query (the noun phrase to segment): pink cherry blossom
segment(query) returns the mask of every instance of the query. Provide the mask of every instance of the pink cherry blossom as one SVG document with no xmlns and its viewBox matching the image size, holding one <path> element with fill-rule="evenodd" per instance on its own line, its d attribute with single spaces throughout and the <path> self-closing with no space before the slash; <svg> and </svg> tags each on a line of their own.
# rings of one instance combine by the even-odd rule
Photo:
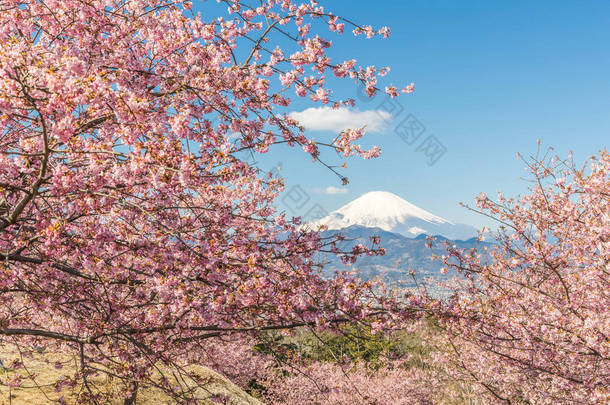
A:
<svg viewBox="0 0 610 405">
<path fill-rule="evenodd" d="M 334 240 L 300 228 L 297 222 L 278 215 L 275 202 L 284 181 L 260 171 L 241 152 L 264 153 L 283 144 L 304 149 L 318 162 L 321 144 L 312 140 L 296 122 L 277 108 L 289 106 L 294 92 L 315 102 L 337 103 L 325 80 L 328 73 L 375 86 L 378 71 L 350 59 L 331 63 L 330 53 L 335 38 L 347 23 L 371 36 L 378 33 L 370 27 L 359 27 L 326 11 L 314 1 L 301 3 L 288 0 L 224 1 L 224 15 L 193 14 L 190 2 L 92 0 L 5 0 L 0 15 L 0 126 L 3 134 L 0 161 L 0 333 L 3 345 L 42 346 L 48 350 L 76 354 L 80 360 L 79 371 L 67 380 L 54 381 L 59 389 L 66 384 L 82 387 L 83 402 L 108 402 L 90 376 L 106 372 L 122 382 L 120 395 L 133 404 L 139 384 L 155 384 L 182 404 L 194 400 L 171 379 L 154 380 L 156 365 L 183 374 L 185 366 L 200 362 L 206 339 L 259 333 L 266 330 L 367 319 L 373 306 L 381 305 L 372 285 L 348 274 L 324 280 L 316 263 L 317 252 L 331 251 Z M 379 153 L 351 145 L 362 134 L 358 131 L 341 137 L 340 146 L 349 153 L 371 158 Z M 381 254 L 376 246 L 336 252 L 354 261 L 354 255 Z"/>
<path fill-rule="evenodd" d="M 490 251 L 491 261 L 484 261 L 478 251 L 462 251 L 450 246 L 444 265 L 466 276 L 455 280 L 452 299 L 435 308 L 445 333 L 439 337 L 440 343 L 452 349 L 439 357 L 439 362 L 448 366 L 457 380 L 469 382 L 490 403 L 526 403 L 547 404 L 570 403 L 605 404 L 610 401 L 610 305 L 608 267 L 610 255 L 610 155 L 605 150 L 590 160 L 588 167 L 578 168 L 570 159 L 536 158 L 526 162 L 534 180 L 530 193 L 516 199 L 499 196 L 497 203 L 483 194 L 475 200 L 480 210 L 496 218 L 504 226 L 497 238 L 498 248 Z"/>
</svg>

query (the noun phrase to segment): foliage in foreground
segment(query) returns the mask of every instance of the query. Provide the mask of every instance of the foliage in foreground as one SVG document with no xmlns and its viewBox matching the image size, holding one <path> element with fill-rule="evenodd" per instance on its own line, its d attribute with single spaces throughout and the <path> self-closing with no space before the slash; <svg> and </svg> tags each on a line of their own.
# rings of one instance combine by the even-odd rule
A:
<svg viewBox="0 0 610 405">
<path fill-rule="evenodd" d="M 101 403 L 122 396 L 127 404 L 135 403 L 139 385 L 155 386 L 182 403 L 195 400 L 192 390 L 181 387 L 175 375 L 197 380 L 187 367 L 200 361 L 210 338 L 311 325 L 330 327 L 336 323 L 367 318 L 375 311 L 383 324 L 387 305 L 373 294 L 372 285 L 346 275 L 329 280 L 321 277 L 312 256 L 321 251 L 342 254 L 345 262 L 353 262 L 358 255 L 383 253 L 372 244 L 341 252 L 333 239 L 322 239 L 319 233 L 300 229 L 299 220 L 277 213 L 273 202 L 283 187 L 282 180 L 253 166 L 249 157 L 283 145 L 302 149 L 307 156 L 318 162 L 322 144 L 346 156 L 358 155 L 368 158 L 379 155 L 378 147 L 366 151 L 355 142 L 364 135 L 364 128 L 349 129 L 329 140 L 313 141 L 285 110 L 295 96 L 339 108 L 355 102 L 336 98 L 327 81 L 346 79 L 365 86 L 370 97 L 378 91 L 377 81 L 388 69 L 358 66 L 354 59 L 332 62 L 328 53 L 333 43 L 321 35 L 340 35 L 347 26 L 357 36 L 388 36 L 389 30 L 355 25 L 325 10 L 315 2 L 224 0 L 213 14 L 211 3 L 200 2 L 206 12 L 194 13 L 190 1 L 129 0 L 1 0 L 0 13 L 0 342 L 27 355 L 32 346 L 79 357 L 77 372 L 54 383 L 59 391 L 66 385 L 81 387 L 79 401 Z M 99 376 L 104 374 L 119 381 L 122 391 L 109 396 L 96 386 Z M 391 85 L 385 91 L 395 97 L 399 91 Z M 10 383 L 18 387 L 21 380 L 16 376 Z"/>
<path fill-rule="evenodd" d="M 456 396 L 456 386 L 449 386 L 441 371 L 436 369 L 431 362 L 430 349 L 421 338 L 430 327 L 420 323 L 412 325 L 412 332 L 401 331 L 389 335 L 371 332 L 370 328 L 363 328 L 355 324 L 345 325 L 335 332 L 317 332 L 309 330 L 300 330 L 288 336 L 273 334 L 259 337 L 259 342 L 253 347 L 246 346 L 232 347 L 222 346 L 222 364 L 217 364 L 225 375 L 232 375 L 233 381 L 241 381 L 241 385 L 253 395 L 270 404 L 302 404 L 307 403 L 334 404 L 420 404 L 451 403 L 451 398 Z M 247 370 L 241 375 L 235 375 L 244 359 L 251 359 L 247 363 L 258 364 L 253 374 Z M 465 391 L 461 390 L 458 395 L 463 396 Z"/>
<path fill-rule="evenodd" d="M 450 348 L 436 360 L 450 370 L 454 377 L 477 389 L 480 395 L 493 402 L 517 404 L 604 404 L 610 401 L 610 156 L 607 151 L 602 151 L 581 168 L 576 167 L 571 158 L 563 160 L 556 157 L 538 156 L 526 162 L 534 180 L 530 192 L 519 199 L 506 198 L 500 194 L 495 202 L 483 194 L 476 203 L 482 212 L 497 218 L 503 226 L 497 240 L 499 248 L 492 252 L 492 263 L 483 264 L 477 251 L 463 252 L 449 246 L 445 264 L 457 270 L 464 277 L 454 280 L 455 296 L 435 308 L 444 333 L 439 335 L 443 343 Z"/>
</svg>

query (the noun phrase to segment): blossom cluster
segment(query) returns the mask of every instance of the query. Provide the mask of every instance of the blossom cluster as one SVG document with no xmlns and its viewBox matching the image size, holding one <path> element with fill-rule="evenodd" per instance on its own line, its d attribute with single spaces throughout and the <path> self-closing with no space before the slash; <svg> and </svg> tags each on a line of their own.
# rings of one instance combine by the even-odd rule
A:
<svg viewBox="0 0 610 405">
<path fill-rule="evenodd" d="M 517 199 L 507 198 L 500 193 L 496 202 L 482 194 L 477 200 L 478 209 L 498 219 L 503 226 L 497 238 L 498 248 L 490 251 L 491 261 L 484 261 L 479 250 L 461 251 L 449 245 L 445 259 L 445 267 L 454 269 L 463 276 L 455 281 L 455 295 L 447 302 L 434 308 L 445 330 L 441 342 L 451 349 L 438 357 L 438 363 L 447 365 L 457 379 L 469 381 L 489 402 L 550 404 L 565 403 L 604 404 L 610 402 L 610 301 L 609 292 L 610 233 L 610 154 L 602 150 L 587 166 L 578 169 L 571 159 L 537 157 L 525 162 L 535 182 L 529 193 Z"/>
<path fill-rule="evenodd" d="M 280 109 L 290 105 L 293 94 L 337 106 L 350 101 L 336 100 L 325 79 L 328 73 L 374 86 L 379 69 L 358 66 L 354 60 L 332 63 L 329 52 L 333 42 L 320 36 L 341 34 L 347 24 L 367 36 L 387 36 L 388 30 L 360 27 L 328 12 L 315 1 L 300 3 L 289 0 L 225 1 L 226 14 L 217 16 L 194 13 L 190 2 L 90 0 L 5 0 L 0 6 L 0 199 L 0 334 L 5 344 L 34 345 L 77 353 L 82 367 L 72 382 L 82 384 L 87 400 L 94 401 L 98 392 L 88 377 L 101 372 L 125 380 L 126 396 L 133 399 L 139 382 L 150 381 L 157 363 L 173 366 L 200 360 L 203 341 L 215 337 L 310 325 L 327 326 L 349 319 L 364 319 L 379 303 L 370 284 L 351 276 L 323 279 L 314 254 L 326 249 L 348 257 L 381 252 L 374 246 L 341 253 L 318 233 L 301 229 L 298 223 L 277 212 L 274 203 L 283 186 L 282 179 L 264 174 L 240 157 L 244 152 L 265 153 L 281 144 L 301 147 L 317 160 L 320 146 Z M 185 401 L 189 395 L 167 383 L 161 383 L 170 395 Z M 349 140 L 340 145 L 350 149 Z M 356 150 L 368 158 L 368 151 Z"/>
</svg>

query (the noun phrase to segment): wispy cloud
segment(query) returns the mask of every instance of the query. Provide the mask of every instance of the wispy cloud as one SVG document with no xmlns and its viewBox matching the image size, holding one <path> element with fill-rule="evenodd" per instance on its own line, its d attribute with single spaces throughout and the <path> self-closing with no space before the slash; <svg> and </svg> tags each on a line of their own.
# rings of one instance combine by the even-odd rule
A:
<svg viewBox="0 0 610 405">
<path fill-rule="evenodd" d="M 293 111 L 289 115 L 307 129 L 314 131 L 332 131 L 339 132 L 345 129 L 366 126 L 369 132 L 380 132 L 384 127 L 392 119 L 392 115 L 388 112 L 383 110 L 364 110 L 366 111 L 353 110 L 343 107 L 336 109 L 327 106 L 315 108 L 309 108 L 303 111 Z"/>
<path fill-rule="evenodd" d="M 326 194 L 330 195 L 339 194 L 344 194 L 348 193 L 348 189 L 346 188 L 342 188 L 333 186 L 329 186 L 325 188 L 315 188 L 313 191 L 318 194 Z"/>
</svg>

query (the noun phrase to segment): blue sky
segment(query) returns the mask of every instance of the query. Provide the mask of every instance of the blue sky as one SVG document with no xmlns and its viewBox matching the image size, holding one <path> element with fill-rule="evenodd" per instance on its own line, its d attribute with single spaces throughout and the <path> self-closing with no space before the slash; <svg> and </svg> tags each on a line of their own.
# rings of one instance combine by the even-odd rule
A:
<svg viewBox="0 0 610 405">
<path fill-rule="evenodd" d="M 610 131 L 610 3 L 603 1 L 513 1 L 507 2 L 473 1 L 362 1 L 334 0 L 319 2 L 329 10 L 363 24 L 391 26 L 392 34 L 389 39 L 357 39 L 350 35 L 328 35 L 334 42 L 335 61 L 353 57 L 363 64 L 392 67 L 386 81 L 401 87 L 414 81 L 416 92 L 399 98 L 401 113 L 375 133 L 370 134 L 369 141 L 382 147 L 382 157 L 372 160 L 348 159 L 345 173 L 351 181 L 344 192 L 335 195 L 322 193 L 327 187 L 341 187 L 340 180 L 326 169 L 315 165 L 302 153 L 284 149 L 261 159 L 262 168 L 281 162 L 288 192 L 296 187 L 304 197 L 297 204 L 284 197 L 284 203 L 292 204 L 292 213 L 303 215 L 315 205 L 329 212 L 370 190 L 390 191 L 423 208 L 447 219 L 479 226 L 491 224 L 487 220 L 460 207 L 459 202 L 471 203 L 480 191 L 492 195 L 499 189 L 511 197 L 525 191 L 523 163 L 515 158 L 517 152 L 526 155 L 535 153 L 538 139 L 564 157 L 570 149 L 579 163 L 606 146 Z M 410 113 L 426 128 L 421 140 L 432 134 L 447 150 L 431 167 L 424 153 L 416 151 L 418 142 L 408 146 L 395 132 L 396 125 Z M 381 97 L 358 106 L 360 111 L 380 109 Z M 351 83 L 344 82 L 337 89 L 341 96 L 356 95 Z M 318 104 L 296 103 L 291 108 L 300 111 Z M 332 133 L 310 132 L 317 138 L 328 137 Z M 332 162 L 343 163 L 339 157 L 328 155 Z"/>
</svg>

